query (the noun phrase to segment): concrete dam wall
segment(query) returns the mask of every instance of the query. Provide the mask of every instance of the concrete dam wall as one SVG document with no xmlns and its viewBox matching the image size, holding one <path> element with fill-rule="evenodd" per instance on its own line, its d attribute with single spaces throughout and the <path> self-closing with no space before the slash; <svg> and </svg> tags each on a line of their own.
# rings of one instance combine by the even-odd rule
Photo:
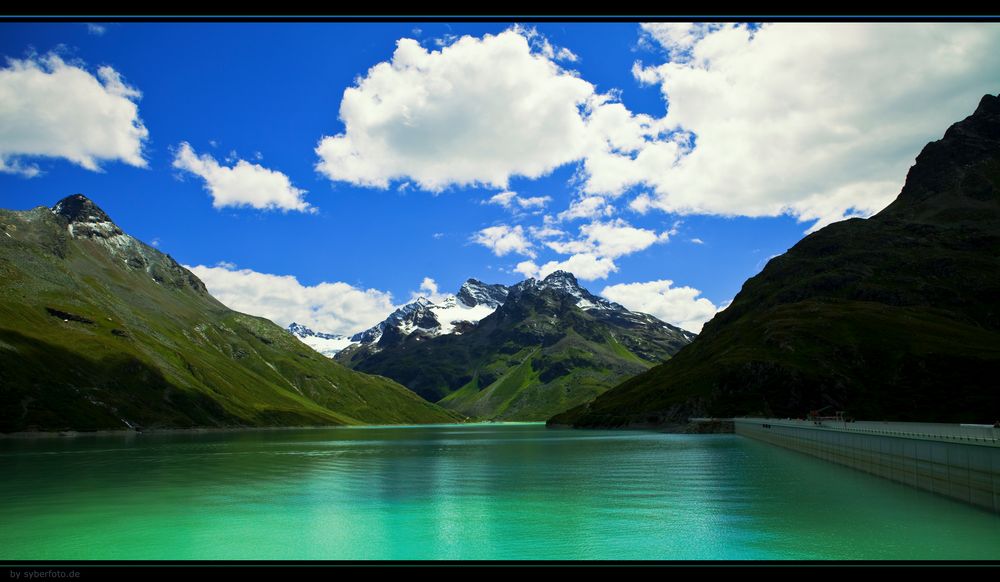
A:
<svg viewBox="0 0 1000 582">
<path fill-rule="evenodd" d="M 861 470 L 882 477 L 966 502 L 1000 514 L 1000 429 L 984 426 L 914 423 L 819 421 L 753 418 L 734 418 L 735 433 Z"/>
</svg>

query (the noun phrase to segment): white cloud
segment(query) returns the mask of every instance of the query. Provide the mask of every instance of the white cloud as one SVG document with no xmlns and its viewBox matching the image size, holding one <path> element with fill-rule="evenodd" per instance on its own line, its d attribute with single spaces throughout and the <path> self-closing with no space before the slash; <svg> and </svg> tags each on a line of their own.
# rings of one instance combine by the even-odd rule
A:
<svg viewBox="0 0 1000 582">
<path fill-rule="evenodd" d="M 434 303 L 440 303 L 449 295 L 446 293 L 441 293 L 435 280 L 429 277 L 425 277 L 422 282 L 418 291 L 412 292 L 411 295 L 410 301 L 414 301 L 420 297 L 424 297 Z"/>
<path fill-rule="evenodd" d="M 517 264 L 514 270 L 527 278 L 538 278 L 539 266 L 532 261 L 522 261 Z"/>
<path fill-rule="evenodd" d="M 552 200 L 550 196 L 523 197 L 512 191 L 504 191 L 494 195 L 482 203 L 498 205 L 508 210 L 510 210 L 516 215 L 521 215 L 523 211 L 532 210 L 537 214 Z"/>
<path fill-rule="evenodd" d="M 577 62 L 580 58 L 567 48 L 554 46 L 545 36 L 538 32 L 536 28 L 519 25 L 515 25 L 511 30 L 525 37 L 529 42 L 531 48 L 547 58 L 554 60 L 564 60 L 570 62 Z"/>
<path fill-rule="evenodd" d="M 563 261 L 550 261 L 540 266 L 531 261 L 524 261 L 517 264 L 515 271 L 522 274 L 526 277 L 543 278 L 558 270 L 570 272 L 582 280 L 606 279 L 609 274 L 618 270 L 613 260 L 597 256 L 591 253 L 584 252 L 574 255 Z"/>
<path fill-rule="evenodd" d="M 518 197 L 517 202 L 522 209 L 542 209 L 551 201 L 551 197 L 547 196 L 537 196 L 535 197 Z"/>
<path fill-rule="evenodd" d="M 637 168 L 646 148 L 616 171 L 618 185 L 645 184 L 656 190 L 650 204 L 668 212 L 760 216 L 788 213 L 821 225 L 852 214 L 867 216 L 881 209 L 898 194 L 909 166 L 925 143 L 939 138 L 951 123 L 970 114 L 984 93 L 996 93 L 1000 70 L 1000 23 L 773 23 L 752 32 L 745 26 L 689 27 L 673 24 L 644 25 L 644 30 L 678 59 L 655 67 L 636 66 L 634 73 L 641 82 L 659 84 L 670 106 L 663 126 L 694 132 L 697 136 L 695 149 L 655 168 Z M 590 184 L 614 185 L 617 179 L 596 168 Z M 645 203 L 637 198 L 634 209 L 641 211 Z"/>
<path fill-rule="evenodd" d="M 641 186 L 649 190 L 631 199 L 629 209 L 642 214 L 654 208 L 678 214 L 769 216 L 788 214 L 821 225 L 848 215 L 871 215 L 895 196 L 916 153 L 952 122 L 970 113 L 982 94 L 995 91 L 1000 72 L 1000 23 L 772 23 L 751 32 L 747 25 L 662 23 L 644 26 L 643 43 L 663 47 L 668 63 L 645 67 L 637 62 L 632 74 L 642 83 L 659 85 L 669 106 L 665 117 L 635 114 L 618 101 L 615 88 L 599 94 L 593 84 L 558 64 L 560 51 L 534 29 L 515 26 L 501 34 L 455 39 L 440 50 L 430 52 L 412 39 L 400 39 L 391 60 L 375 65 L 345 91 L 339 109 L 345 132 L 323 138 L 317 148 L 318 170 L 332 179 L 385 189 L 395 180 L 412 180 L 425 190 L 438 191 L 453 185 L 482 185 L 505 190 L 512 176 L 540 177 L 563 165 L 577 162 L 582 197 L 561 215 L 563 220 L 607 218 L 610 206 L 597 207 L 598 199 L 618 196 Z"/>
<path fill-rule="evenodd" d="M 562 212 L 557 215 L 558 220 L 564 221 L 583 218 L 588 219 L 595 219 L 610 216 L 614 214 L 615 209 L 601 196 L 586 196 L 572 201 L 568 209 Z"/>
<path fill-rule="evenodd" d="M 581 280 L 603 279 L 618 269 L 614 259 L 644 250 L 654 244 L 668 242 L 671 236 L 677 233 L 678 222 L 668 230 L 658 233 L 653 230 L 634 227 L 622 219 L 618 219 L 604 222 L 595 220 L 579 227 L 579 235 L 571 239 L 566 232 L 551 227 L 551 217 L 546 217 L 545 227 L 529 227 L 528 232 L 534 239 L 553 251 L 571 257 L 560 261 L 555 260 L 547 262 L 540 266 L 533 261 L 524 261 L 517 264 L 514 270 L 528 277 L 543 277 L 556 270 L 570 271 Z"/>
<path fill-rule="evenodd" d="M 694 243 L 692 244 L 702 245 L 705 243 L 702 239 L 696 237 L 694 238 L 689 239 L 689 242 Z"/>
<path fill-rule="evenodd" d="M 517 198 L 516 192 L 510 191 L 504 191 L 496 194 L 486 201 L 487 204 L 492 204 L 499 205 L 505 208 L 511 208 L 515 199 Z"/>
<path fill-rule="evenodd" d="M 641 215 L 645 215 L 653 206 L 653 200 L 648 194 L 644 193 L 635 197 L 628 205 L 629 209 Z"/>
<path fill-rule="evenodd" d="M 607 97 L 596 94 L 594 85 L 561 68 L 553 59 L 559 57 L 525 29 L 514 27 L 497 35 L 465 36 L 436 51 L 428 51 L 414 39 L 400 38 L 391 61 L 375 65 L 343 94 L 339 113 L 346 130 L 338 135 L 324 137 L 315 150 L 320 159 L 317 169 L 332 180 L 386 189 L 393 180 L 409 178 L 426 190 L 439 191 L 451 185 L 482 185 L 505 189 L 511 176 L 540 177 L 560 166 L 578 160 L 596 142 L 589 134 L 587 112 L 602 105 Z"/>
<path fill-rule="evenodd" d="M 259 209 L 274 209 L 304 211 L 316 210 L 302 199 L 306 191 L 293 186 L 285 174 L 239 159 L 233 167 L 221 166 L 210 154 L 197 155 L 188 143 L 180 143 L 173 162 L 173 167 L 190 172 L 204 179 L 206 188 L 212 195 L 214 208 L 248 206 Z"/>
<path fill-rule="evenodd" d="M 472 241 L 488 248 L 497 256 L 504 256 L 513 252 L 532 258 L 536 256 L 532 244 L 525 234 L 523 227 L 519 225 L 511 227 L 507 224 L 484 228 L 472 236 Z"/>
<path fill-rule="evenodd" d="M 445 33 L 442 37 L 434 38 L 433 41 L 436 46 L 441 47 L 445 47 L 449 46 L 457 41 L 459 37 L 453 34 L 449 34 Z"/>
<path fill-rule="evenodd" d="M 690 53 L 692 48 L 709 33 L 725 27 L 727 25 L 720 23 L 666 22 L 659 23 L 647 23 L 641 25 L 642 30 L 667 52 L 671 61 L 676 62 L 688 61 L 692 58 Z"/>
<path fill-rule="evenodd" d="M 187 267 L 205 283 L 210 293 L 232 309 L 268 318 L 284 328 L 294 320 L 316 330 L 329 333 L 350 334 L 366 329 L 382 320 L 395 309 L 391 294 L 374 289 L 360 289 L 344 282 L 322 283 L 313 286 L 303 285 L 294 276 L 266 274 L 247 269 L 238 269 L 230 263 L 221 263 L 215 267 L 201 266 Z"/>
<path fill-rule="evenodd" d="M 39 174 L 37 166 L 25 162 L 19 157 L 48 157 L 63 158 L 92 171 L 101 171 L 100 162 L 117 160 L 136 167 L 146 167 L 147 163 L 143 156 L 143 146 L 149 134 L 139 117 L 137 102 L 141 95 L 139 91 L 127 85 L 116 70 L 109 66 L 98 67 L 96 76 L 78 65 L 65 63 L 58 55 L 49 54 L 22 60 L 9 59 L 6 67 L 0 70 L 0 171 L 30 176 Z"/>
<path fill-rule="evenodd" d="M 634 227 L 621 219 L 605 222 L 596 221 L 583 225 L 579 228 L 580 235 L 577 239 L 548 241 L 545 245 L 560 254 L 587 253 L 613 259 L 643 250 L 658 242 L 667 242 L 674 230 L 657 233 L 652 230 Z"/>
<path fill-rule="evenodd" d="M 96 36 L 103 36 L 107 31 L 107 26 L 95 23 L 87 23 L 86 25 L 88 34 Z"/>
<path fill-rule="evenodd" d="M 550 215 L 543 216 L 543 226 L 529 226 L 529 232 L 532 238 L 543 241 L 550 238 L 567 236 L 566 232 L 554 226 L 555 222 Z"/>
<path fill-rule="evenodd" d="M 708 298 L 700 297 L 701 291 L 690 287 L 673 287 L 673 282 L 669 280 L 659 280 L 642 283 L 619 284 L 605 287 L 601 292 L 603 296 L 632 310 L 651 314 L 662 320 L 695 333 L 700 333 L 703 324 L 712 318 L 719 309 Z"/>
<path fill-rule="evenodd" d="M 16 159 L 5 160 L 0 156 L 0 173 L 16 174 L 28 178 L 32 178 L 42 174 L 41 169 L 34 164 L 24 163 L 20 160 Z"/>
</svg>

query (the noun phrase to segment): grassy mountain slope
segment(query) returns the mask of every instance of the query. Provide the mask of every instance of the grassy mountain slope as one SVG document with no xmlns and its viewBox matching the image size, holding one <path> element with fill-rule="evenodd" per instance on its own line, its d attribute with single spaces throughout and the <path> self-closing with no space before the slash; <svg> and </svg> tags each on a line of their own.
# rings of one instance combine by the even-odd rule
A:
<svg viewBox="0 0 1000 582">
<path fill-rule="evenodd" d="M 514 287 L 503 305 L 465 333 L 428 338 L 414 336 L 387 348 L 337 355 L 356 369 L 393 378 L 427 399 L 471 417 L 507 420 L 540 420 L 593 398 L 624 378 L 633 376 L 664 360 L 688 343 L 691 335 L 646 314 L 633 313 L 582 290 L 570 273 L 556 272 L 540 283 L 533 280 Z M 600 308 L 580 308 L 581 297 Z"/>
<path fill-rule="evenodd" d="M 890 206 L 868 220 L 854 219 L 832 224 L 804 238 L 787 253 L 770 261 L 761 273 L 747 281 L 731 305 L 707 324 L 699 338 L 669 361 L 627 381 L 592 402 L 556 416 L 549 423 L 581 426 L 676 425 L 695 415 L 725 416 L 738 415 L 799 416 L 828 405 L 859 418 L 874 419 L 993 423 L 1000 413 L 1000 172 L 1000 98 L 987 95 L 972 116 L 950 127 L 943 139 L 926 146 L 911 169 L 902 192 Z"/>
<path fill-rule="evenodd" d="M 53 210 L 41 207 L 25 212 L 0 211 L 0 431 L 209 426 L 265 426 L 329 424 L 449 422 L 456 416 L 424 401 L 393 381 L 351 371 L 316 353 L 270 321 L 231 311 L 212 297 L 197 278 L 166 255 L 124 234 L 102 211 L 81 195 L 65 199 Z"/>
</svg>

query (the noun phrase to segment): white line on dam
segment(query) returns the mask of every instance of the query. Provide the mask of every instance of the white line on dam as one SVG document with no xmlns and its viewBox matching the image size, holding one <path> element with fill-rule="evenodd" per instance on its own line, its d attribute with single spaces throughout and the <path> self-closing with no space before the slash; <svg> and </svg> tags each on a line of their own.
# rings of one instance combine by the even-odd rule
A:
<svg viewBox="0 0 1000 582">
<path fill-rule="evenodd" d="M 827 420 L 808 420 L 753 418 L 690 419 L 694 422 L 732 422 L 736 434 L 804 453 L 898 482 L 963 501 L 1000 514 L 1000 429 L 987 425 L 975 425 Z"/>
</svg>

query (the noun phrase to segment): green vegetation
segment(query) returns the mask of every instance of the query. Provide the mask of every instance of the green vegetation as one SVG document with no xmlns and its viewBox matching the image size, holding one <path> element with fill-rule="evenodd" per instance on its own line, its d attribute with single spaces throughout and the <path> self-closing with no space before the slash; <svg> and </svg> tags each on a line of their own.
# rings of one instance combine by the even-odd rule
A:
<svg viewBox="0 0 1000 582">
<path fill-rule="evenodd" d="M 433 337 L 411 337 L 397 345 L 343 352 L 337 358 L 358 370 L 382 375 L 393 379 L 442 406 L 474 418 L 497 420 L 540 420 L 594 398 L 618 382 L 667 359 L 690 341 L 687 334 L 646 314 L 633 313 L 595 297 L 580 288 L 568 272 L 549 276 L 564 280 L 552 285 L 541 283 L 517 285 L 500 308 L 464 334 Z M 594 304 L 603 301 L 603 308 L 583 310 L 577 305 L 581 294 Z"/>
<path fill-rule="evenodd" d="M 55 212 L 45 207 L 24 212 L 0 211 L 0 430 L 87 430 L 141 427 L 252 426 L 449 422 L 460 417 L 429 403 L 389 379 L 354 372 L 318 354 L 268 320 L 231 311 L 209 295 L 201 281 L 168 256 L 122 233 L 97 207 L 81 196 L 65 199 Z"/>
<path fill-rule="evenodd" d="M 808 236 L 748 281 L 729 307 L 707 324 L 699 337 L 671 360 L 621 384 L 592 402 L 554 417 L 549 423 L 583 426 L 678 425 L 691 416 L 765 415 L 798 417 L 827 406 L 858 418 L 950 422 L 994 422 L 1000 409 L 1000 209 L 1000 98 L 986 95 L 975 114 L 950 128 L 942 140 L 929 144 L 918 157 L 897 200 L 873 218 L 837 222 Z"/>
</svg>

